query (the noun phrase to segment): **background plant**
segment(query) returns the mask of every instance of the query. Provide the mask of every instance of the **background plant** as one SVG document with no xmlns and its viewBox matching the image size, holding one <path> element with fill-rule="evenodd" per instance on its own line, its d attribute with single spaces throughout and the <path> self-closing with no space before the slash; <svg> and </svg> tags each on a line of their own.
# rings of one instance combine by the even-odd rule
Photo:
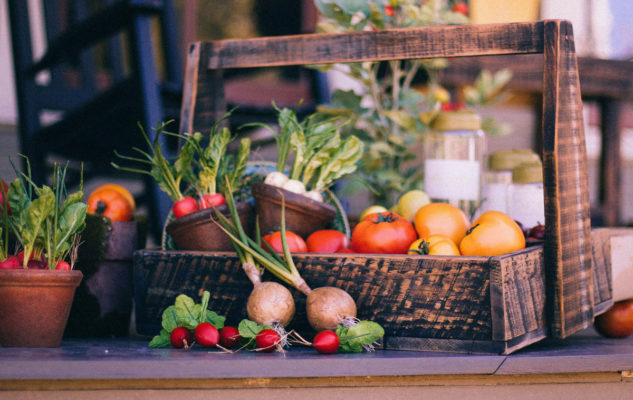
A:
<svg viewBox="0 0 633 400">
<path fill-rule="evenodd" d="M 435 115 L 443 109 L 453 108 L 450 94 L 440 83 L 440 71 L 447 66 L 447 59 L 427 59 L 423 60 L 402 60 L 379 63 L 375 62 L 340 64 L 317 67 L 323 70 L 336 69 L 360 84 L 360 91 L 338 89 L 334 92 L 329 104 L 321 106 L 319 110 L 325 113 L 345 115 L 353 121 L 347 126 L 346 133 L 356 135 L 363 141 L 365 148 L 362 164 L 358 176 L 374 195 L 374 202 L 382 204 L 393 204 L 398 195 L 409 190 L 422 188 L 422 175 L 418 165 L 406 164 L 415 159 L 412 149 L 427 131 Z M 318 27 L 320 32 L 332 33 L 355 31 L 462 24 L 469 23 L 467 16 L 447 0 L 315 0 L 316 5 L 322 17 L 322 21 Z M 512 75 L 506 70 L 493 74 L 485 72 L 475 81 L 474 85 L 464 88 L 464 102 L 469 106 L 488 104 L 499 98 L 502 88 Z M 483 126 L 489 133 L 502 133 L 506 129 L 486 119 Z"/>
</svg>

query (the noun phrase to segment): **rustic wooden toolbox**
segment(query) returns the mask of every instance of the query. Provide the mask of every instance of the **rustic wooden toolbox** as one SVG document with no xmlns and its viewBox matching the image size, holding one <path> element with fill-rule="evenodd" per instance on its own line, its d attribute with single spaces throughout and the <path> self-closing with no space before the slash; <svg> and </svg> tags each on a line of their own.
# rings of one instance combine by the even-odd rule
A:
<svg viewBox="0 0 633 400">
<path fill-rule="evenodd" d="M 561 339 L 588 326 L 596 315 L 612 304 L 608 242 L 603 232 L 594 232 L 593 249 L 589 215 L 588 178 L 580 93 L 572 29 L 568 21 L 550 20 L 527 23 L 434 27 L 334 34 L 319 34 L 193 43 L 189 48 L 180 125 L 180 132 L 208 132 L 213 123 L 226 112 L 222 75 L 222 69 L 271 66 L 493 55 L 544 54 L 543 127 L 542 156 L 544 168 L 546 242 L 542 245 L 498 257 L 442 257 L 355 255 L 297 255 L 301 272 L 310 286 L 337 285 L 350 292 L 358 302 L 360 317 L 375 320 L 386 328 L 386 348 L 478 352 L 509 353 L 549 335 Z M 205 290 L 212 292 L 211 308 L 233 319 L 244 315 L 244 305 L 251 288 L 233 255 L 216 253 L 144 251 L 135 253 L 135 296 L 137 331 L 151 335 L 160 323 L 160 314 L 180 292 L 195 297 Z M 303 328 L 300 313 L 294 323 Z"/>
</svg>

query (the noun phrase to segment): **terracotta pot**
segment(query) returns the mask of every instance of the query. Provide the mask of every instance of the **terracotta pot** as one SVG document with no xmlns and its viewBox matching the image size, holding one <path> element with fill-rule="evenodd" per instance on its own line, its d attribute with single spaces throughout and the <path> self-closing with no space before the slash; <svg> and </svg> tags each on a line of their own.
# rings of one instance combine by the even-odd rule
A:
<svg viewBox="0 0 633 400">
<path fill-rule="evenodd" d="M 195 212 L 173 220 L 166 226 L 166 230 L 173 240 L 179 250 L 219 251 L 233 251 L 234 248 L 229 238 L 211 219 L 215 219 L 215 214 L 212 208 L 200 210 Z M 252 207 L 249 203 L 243 202 L 239 202 L 236 206 L 241 222 L 247 233 L 250 233 Z M 226 204 L 216 208 L 224 215 L 230 218 L 230 213 Z"/>
<path fill-rule="evenodd" d="M 295 233 L 305 238 L 314 231 L 327 228 L 337 214 L 336 208 L 330 205 L 277 187 L 262 183 L 255 184 L 252 190 L 262 235 L 280 230 L 281 216 L 282 194 L 285 202 L 285 209 L 286 229 Z"/>
<path fill-rule="evenodd" d="M 83 275 L 80 271 L 30 270 L 22 269 L 2 269 L 0 273 L 0 342 L 3 346 L 20 347 L 56 347 L 60 346 L 76 288 L 82 279 Z"/>
<path fill-rule="evenodd" d="M 141 223 L 134 220 L 122 222 L 102 218 L 89 214 L 86 219 L 86 228 L 82 234 L 83 242 L 79 248 L 77 264 L 75 268 L 83 273 L 84 278 L 77 289 L 64 336 L 69 337 L 126 337 L 129 333 L 133 299 L 133 264 L 132 260 L 134 251 L 144 247 L 144 243 L 138 239 Z"/>
</svg>

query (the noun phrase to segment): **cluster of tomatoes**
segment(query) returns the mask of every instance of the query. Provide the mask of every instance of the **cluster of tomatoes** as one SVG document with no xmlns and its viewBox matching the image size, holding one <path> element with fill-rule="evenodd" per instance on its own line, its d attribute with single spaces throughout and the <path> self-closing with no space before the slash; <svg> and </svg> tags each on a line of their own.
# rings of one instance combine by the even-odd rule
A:
<svg viewBox="0 0 633 400">
<path fill-rule="evenodd" d="M 472 223 L 461 209 L 448 204 L 442 203 L 431 203 L 419 208 L 415 213 L 412 221 L 393 212 L 387 211 L 367 215 L 355 226 L 350 240 L 341 232 L 334 230 L 320 230 L 313 233 L 304 241 L 301 237 L 290 231 L 285 232 L 290 252 L 331 253 L 416 254 L 429 255 L 467 255 L 490 256 L 504 254 L 524 248 L 526 243 L 524 234 L 520 226 L 506 214 L 496 211 L 490 211 L 483 214 Z M 281 232 L 275 232 L 262 238 L 274 251 L 281 252 Z"/>
</svg>

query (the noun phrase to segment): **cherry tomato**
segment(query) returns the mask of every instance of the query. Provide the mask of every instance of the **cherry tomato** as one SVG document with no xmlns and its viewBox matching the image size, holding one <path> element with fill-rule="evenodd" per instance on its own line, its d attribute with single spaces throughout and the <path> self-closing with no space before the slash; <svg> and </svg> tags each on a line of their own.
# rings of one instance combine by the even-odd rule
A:
<svg viewBox="0 0 633 400">
<path fill-rule="evenodd" d="M 596 317 L 595 322 L 595 327 L 598 332 L 606 337 L 619 338 L 625 338 L 633 334 L 633 299 L 632 299 L 615 302 L 613 306 L 606 312 Z"/>
<path fill-rule="evenodd" d="M 219 193 L 214 194 L 204 194 L 200 200 L 200 209 L 204 209 L 212 207 L 216 207 L 227 203 L 223 195 Z"/>
<path fill-rule="evenodd" d="M 515 221 L 506 214 L 498 211 L 487 211 L 478 218 L 460 243 L 459 248 L 462 255 L 468 255 L 491 256 L 500 255 L 525 248 L 525 237 L 521 229 Z"/>
<path fill-rule="evenodd" d="M 390 5 L 385 5 L 385 12 L 384 12 L 386 16 L 393 16 L 395 15 L 395 11 L 393 7 Z"/>
<path fill-rule="evenodd" d="M 196 342 L 203 347 L 215 347 L 219 342 L 220 338 L 220 334 L 215 326 L 207 322 L 202 322 L 197 325 L 194 331 L 194 335 Z"/>
<path fill-rule="evenodd" d="M 280 343 L 281 339 L 280 335 L 273 329 L 265 329 L 256 334 L 255 341 L 257 348 L 261 349 L 266 352 L 272 352 L 277 346 Z"/>
<path fill-rule="evenodd" d="M 383 212 L 376 214 L 371 214 L 358 224 L 354 229 L 352 235 L 352 249 L 360 253 L 402 254 L 406 254 L 410 244 L 416 240 L 417 236 L 414 228 L 410 221 L 392 212 Z"/>
<path fill-rule="evenodd" d="M 319 353 L 324 354 L 328 354 L 335 353 L 338 349 L 340 345 L 340 339 L 336 333 L 330 330 L 323 330 L 317 334 L 314 338 L 313 342 L 313 346 Z"/>
<path fill-rule="evenodd" d="M 408 250 L 408 254 L 427 255 L 442 255 L 451 256 L 460 255 L 459 247 L 450 239 L 441 235 L 432 235 L 422 239 L 419 239 L 412 243 Z"/>
<path fill-rule="evenodd" d="M 177 348 L 189 347 L 189 346 L 193 341 L 193 337 L 190 331 L 184 327 L 175 327 L 170 334 L 170 341 L 172 345 Z"/>
<path fill-rule="evenodd" d="M 308 251 L 306 242 L 298 235 L 291 231 L 286 231 L 286 239 L 290 252 L 295 253 L 302 253 Z M 271 234 L 265 235 L 261 239 L 268 243 L 273 250 L 280 253 L 283 252 L 281 237 L 281 233 L 282 232 L 278 231 Z"/>
<path fill-rule="evenodd" d="M 9 186 L 2 180 L 0 180 L 0 214 L 3 214 L 5 209 L 7 211 L 7 215 L 11 215 L 11 212 L 7 194 L 8 194 Z"/>
<path fill-rule="evenodd" d="M 466 16 L 468 16 L 469 11 L 468 6 L 465 2 L 462 1 L 455 3 L 452 8 L 452 11 L 456 13 L 460 13 Z"/>
<path fill-rule="evenodd" d="M 172 211 L 175 217 L 179 218 L 185 215 L 198 211 L 198 205 L 196 201 L 192 196 L 186 196 L 181 199 L 175 202 L 172 207 Z"/>
<path fill-rule="evenodd" d="M 108 191 L 112 190 L 118 192 L 127 200 L 131 207 L 133 213 L 134 213 L 136 205 L 133 195 L 124 187 L 120 185 L 116 184 L 105 184 L 98 187 L 92 192 L 90 196 L 95 195 L 101 191 Z"/>
<path fill-rule="evenodd" d="M 106 217 L 114 221 L 129 221 L 133 215 L 133 211 L 131 206 L 127 199 L 117 190 L 104 189 L 92 194 L 91 195 L 88 200 L 88 213 Z"/>
<path fill-rule="evenodd" d="M 241 337 L 238 329 L 232 326 L 224 326 L 220 331 L 220 344 L 225 347 L 230 348 L 234 347 L 241 341 Z"/>
<path fill-rule="evenodd" d="M 414 219 L 415 228 L 420 238 L 424 238 L 436 234 L 448 237 L 448 238 L 458 245 L 462 239 L 466 234 L 466 232 L 471 225 L 469 219 L 462 210 L 449 204 L 443 203 L 430 203 L 420 208 L 416 213 Z"/>
<path fill-rule="evenodd" d="M 307 247 L 307 251 L 313 253 L 336 253 L 343 249 L 349 248 L 351 243 L 348 237 L 341 232 L 336 230 L 325 229 L 316 231 L 309 235 L 306 241 Z"/>
</svg>

